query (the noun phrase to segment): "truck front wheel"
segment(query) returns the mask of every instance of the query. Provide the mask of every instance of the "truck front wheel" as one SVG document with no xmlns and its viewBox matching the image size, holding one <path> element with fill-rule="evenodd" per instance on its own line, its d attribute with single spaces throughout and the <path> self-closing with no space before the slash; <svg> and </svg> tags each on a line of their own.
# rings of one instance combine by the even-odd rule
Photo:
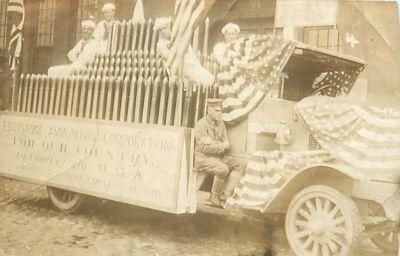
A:
<svg viewBox="0 0 400 256">
<path fill-rule="evenodd" d="M 79 209 L 82 204 L 83 203 L 85 198 L 83 195 L 73 192 L 60 189 L 52 187 L 47 187 L 48 194 L 51 201 L 54 206 L 58 209 L 63 212 L 70 213 L 74 212 Z"/>
<path fill-rule="evenodd" d="M 335 189 L 327 186 L 319 185 L 308 187 L 299 192 L 292 200 L 286 214 L 285 229 L 287 238 L 291 247 L 296 254 L 300 256 L 319 256 L 342 255 L 348 255 L 357 236 L 360 231 L 361 223 L 359 217 L 357 208 L 352 200 Z"/>
</svg>

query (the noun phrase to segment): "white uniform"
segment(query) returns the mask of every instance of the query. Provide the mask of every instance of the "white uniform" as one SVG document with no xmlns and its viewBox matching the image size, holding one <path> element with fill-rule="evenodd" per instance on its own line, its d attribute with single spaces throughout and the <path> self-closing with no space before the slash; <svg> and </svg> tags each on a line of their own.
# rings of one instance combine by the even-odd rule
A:
<svg viewBox="0 0 400 256">
<path fill-rule="evenodd" d="M 95 57 L 99 50 L 99 45 L 98 41 L 94 39 L 90 39 L 86 41 L 82 39 L 76 44 L 74 48 L 69 51 L 67 55 L 72 62 L 71 64 L 67 65 L 62 65 L 50 67 L 48 71 L 48 76 L 54 77 L 67 76 L 73 75 L 75 71 L 76 71 L 82 68 L 90 62 L 94 61 Z"/>
<path fill-rule="evenodd" d="M 213 53 L 219 64 L 222 65 L 226 64 L 226 59 L 224 57 L 225 50 L 226 48 L 226 44 L 222 42 L 216 44 L 213 50 Z"/>
<path fill-rule="evenodd" d="M 106 53 L 107 49 L 108 37 L 111 32 L 112 27 L 114 23 L 114 21 L 107 22 L 106 20 L 103 20 L 98 23 L 94 32 L 93 35 L 94 38 L 99 41 L 99 44 L 100 50 L 102 53 Z"/>
<path fill-rule="evenodd" d="M 192 47 L 190 45 L 184 57 L 183 66 L 183 71 L 185 78 L 193 82 L 206 86 L 211 86 L 214 82 L 214 77 L 208 70 L 203 67 L 194 52 Z M 160 38 L 157 44 L 157 50 L 164 58 L 168 58 L 169 46 L 168 48 L 169 41 L 165 39 Z"/>
</svg>

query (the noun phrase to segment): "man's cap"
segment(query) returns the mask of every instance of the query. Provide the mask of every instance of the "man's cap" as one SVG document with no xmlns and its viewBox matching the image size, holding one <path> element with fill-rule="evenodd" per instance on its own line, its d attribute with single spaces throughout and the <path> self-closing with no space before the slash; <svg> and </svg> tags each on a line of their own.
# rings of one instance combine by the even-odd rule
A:
<svg viewBox="0 0 400 256">
<path fill-rule="evenodd" d="M 226 35 L 224 34 L 226 34 L 228 30 L 234 30 L 238 35 L 240 32 L 240 28 L 237 24 L 231 23 L 229 23 L 225 25 L 222 29 L 222 34 Z"/>
<path fill-rule="evenodd" d="M 207 106 L 211 108 L 222 108 L 222 106 L 223 100 L 221 99 L 207 99 Z"/>
<path fill-rule="evenodd" d="M 102 10 L 103 12 L 109 10 L 114 10 L 116 9 L 114 4 L 112 3 L 105 3 L 102 8 Z"/>
<path fill-rule="evenodd" d="M 82 28 L 84 28 L 95 29 L 96 27 L 96 23 L 91 19 L 87 20 L 82 21 Z"/>
</svg>

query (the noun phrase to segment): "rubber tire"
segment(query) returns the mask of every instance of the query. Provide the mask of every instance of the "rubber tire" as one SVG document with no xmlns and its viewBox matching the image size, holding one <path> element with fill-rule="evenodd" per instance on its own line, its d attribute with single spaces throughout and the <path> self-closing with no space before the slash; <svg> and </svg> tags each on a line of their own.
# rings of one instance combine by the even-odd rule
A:
<svg viewBox="0 0 400 256">
<path fill-rule="evenodd" d="M 285 233 L 289 244 L 292 250 L 296 255 L 301 256 L 305 256 L 307 255 L 297 253 L 297 249 L 293 248 L 293 242 L 291 242 L 291 234 L 289 234 L 289 220 L 290 214 L 295 214 L 297 213 L 292 213 L 295 203 L 304 196 L 305 196 L 311 193 L 324 193 L 329 194 L 334 197 L 337 201 L 342 202 L 341 207 L 350 217 L 352 223 L 353 229 L 353 234 L 352 245 L 351 245 L 347 255 L 350 255 L 352 252 L 353 246 L 357 240 L 357 238 L 362 231 L 362 225 L 358 209 L 354 202 L 347 196 L 343 194 L 337 190 L 331 187 L 323 185 L 313 185 L 302 190 L 295 195 L 292 199 L 289 205 L 288 209 L 286 213 L 285 224 Z"/>
<path fill-rule="evenodd" d="M 81 207 L 85 200 L 85 196 L 81 194 L 76 193 L 48 186 L 47 190 L 50 200 L 55 207 L 60 211 L 66 213 L 73 213 L 75 212 Z M 61 201 L 58 197 L 58 193 L 66 192 L 73 193 L 73 198 L 74 199 L 69 202 L 65 202 Z"/>
</svg>

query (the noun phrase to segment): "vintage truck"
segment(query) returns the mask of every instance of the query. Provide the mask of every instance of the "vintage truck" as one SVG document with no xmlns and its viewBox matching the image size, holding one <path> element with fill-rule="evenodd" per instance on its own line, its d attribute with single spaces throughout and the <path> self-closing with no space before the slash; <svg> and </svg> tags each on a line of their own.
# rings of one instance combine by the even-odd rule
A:
<svg viewBox="0 0 400 256">
<path fill-rule="evenodd" d="M 51 202 L 62 211 L 73 212 L 84 202 L 85 195 L 93 196 L 177 214 L 196 212 L 198 182 L 193 167 L 194 138 L 192 128 L 197 120 L 205 115 L 207 98 L 218 97 L 218 87 L 205 88 L 182 79 L 173 80 L 168 77 L 161 58 L 155 53 L 156 31 L 152 30 L 153 22 L 140 23 L 124 22 L 114 24 L 112 44 L 107 54 L 99 54 L 93 62 L 74 76 L 53 78 L 38 74 L 21 75 L 13 89 L 12 109 L 1 113 L 0 148 L 0 175 L 46 185 Z M 400 170 L 390 173 L 360 171 L 342 163 L 333 162 L 306 166 L 287 179 L 272 199 L 266 202 L 262 214 L 283 211 L 286 215 L 285 229 L 290 246 L 297 255 L 348 255 L 360 237 L 369 239 L 386 253 L 394 253 L 397 247 L 397 227 L 400 216 Z M 230 154 L 246 160 L 256 151 L 280 150 L 290 152 L 309 150 L 311 154 L 320 148 L 308 126 L 293 109 L 295 103 L 310 95 L 321 94 L 333 96 L 350 91 L 366 63 L 359 59 L 294 42 L 291 54 L 287 58 L 279 75 L 279 82 L 244 119 L 228 128 L 231 145 Z M 291 131 L 290 143 L 280 143 L 276 138 L 283 126 Z M 212 57 L 202 56 L 203 64 L 217 75 L 218 69 Z M 329 82 L 314 81 L 322 74 L 330 74 Z"/>
</svg>

